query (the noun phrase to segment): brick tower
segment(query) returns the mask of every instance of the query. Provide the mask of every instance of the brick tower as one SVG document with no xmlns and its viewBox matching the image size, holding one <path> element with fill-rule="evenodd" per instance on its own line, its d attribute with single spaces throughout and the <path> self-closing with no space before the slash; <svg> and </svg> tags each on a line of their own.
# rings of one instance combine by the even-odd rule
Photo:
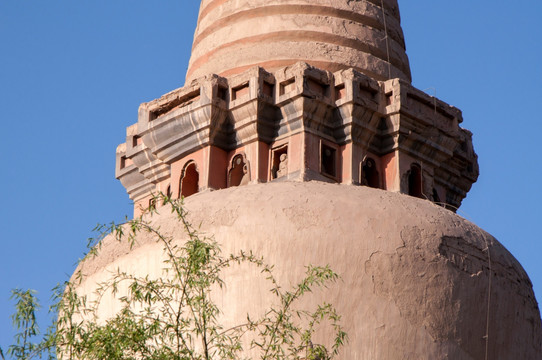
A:
<svg viewBox="0 0 542 360">
<path fill-rule="evenodd" d="M 462 111 L 413 87 L 396 0 L 202 0 L 185 86 L 140 106 L 137 123 L 127 128 L 126 142 L 117 147 L 116 175 L 134 202 L 134 215 L 150 205 L 154 193 L 163 192 L 174 198 L 184 197 L 191 223 L 200 225 L 200 231 L 213 235 L 225 254 L 246 250 L 262 256 L 277 269 L 275 275 L 280 284 L 295 284 L 304 276 L 306 264 L 330 265 L 342 279 L 325 291 L 312 293 L 301 305 L 308 307 L 325 302 L 335 304 L 350 340 L 338 357 L 345 360 L 415 360 L 542 359 L 542 329 L 540 314 L 529 278 L 517 260 L 491 235 L 454 213 L 479 175 L 470 132 L 460 127 Z M 131 244 L 120 243 L 112 236 L 104 238 L 99 256 L 85 260 L 76 271 L 82 278 L 77 291 L 89 295 L 114 271 L 127 271 L 151 278 L 163 276 L 163 248 L 148 234 L 142 234 Z M 221 320 L 230 325 L 246 320 L 247 313 L 260 313 L 273 299 L 267 284 L 254 272 L 233 269 L 224 276 L 227 281 L 216 300 L 224 310 Z M 186 240 L 185 229 L 166 212 L 159 212 L 150 221 L 181 244 Z M 101 319 L 111 318 L 122 309 L 114 296 L 102 299 L 98 313 Z M 247 358 L 259 358 L 248 350 Z M 322 333 L 324 340 L 333 334 Z"/>
<path fill-rule="evenodd" d="M 312 1 L 269 1 L 233 6 L 231 1 L 203 1 L 185 86 L 140 106 L 138 122 L 128 128 L 126 142 L 117 148 L 116 174 L 135 203 L 135 211 L 148 206 L 153 193 L 161 191 L 176 197 L 189 196 L 197 192 L 222 189 L 234 186 L 283 180 L 304 181 L 314 180 L 373 187 L 427 199 L 456 210 L 478 176 L 477 157 L 472 147 L 471 133 L 459 126 L 463 119 L 460 110 L 413 87 L 410 83 L 410 70 L 401 29 L 397 2 L 364 1 L 348 4 L 336 0 L 332 6 Z"/>
</svg>

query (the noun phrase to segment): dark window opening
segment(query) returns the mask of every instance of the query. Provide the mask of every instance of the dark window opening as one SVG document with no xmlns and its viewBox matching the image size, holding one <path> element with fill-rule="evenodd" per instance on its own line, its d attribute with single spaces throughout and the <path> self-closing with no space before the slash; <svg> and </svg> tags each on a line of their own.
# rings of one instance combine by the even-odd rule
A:
<svg viewBox="0 0 542 360">
<path fill-rule="evenodd" d="M 132 146 L 135 147 L 143 143 L 143 141 L 141 137 L 137 135 L 134 135 L 132 139 Z"/>
<path fill-rule="evenodd" d="M 336 157 L 337 153 L 336 149 L 333 148 L 322 143 L 321 150 L 321 172 L 324 174 L 335 178 L 337 175 L 337 162 Z"/>
<path fill-rule="evenodd" d="M 381 131 L 386 131 L 388 130 L 388 126 L 386 118 L 382 117 L 379 122 L 378 126 L 378 130 Z"/>
<path fill-rule="evenodd" d="M 409 195 L 420 198 L 423 198 L 422 183 L 422 174 L 421 167 L 417 164 L 412 164 L 410 170 L 408 178 L 409 191 Z"/>
<path fill-rule="evenodd" d="M 199 191 L 199 174 L 197 170 L 195 162 L 190 162 L 185 168 L 181 177 L 180 186 L 179 197 L 187 197 L 193 195 Z"/>
<path fill-rule="evenodd" d="M 227 98 L 228 88 L 222 86 L 218 86 L 217 93 L 217 97 L 222 100 L 226 101 Z"/>
<path fill-rule="evenodd" d="M 274 89 L 274 85 L 266 81 L 264 81 L 263 84 L 262 93 L 267 96 L 272 97 L 273 97 Z"/>
<path fill-rule="evenodd" d="M 362 185 L 368 186 L 374 188 L 380 188 L 380 180 L 379 173 L 377 169 L 376 162 L 372 158 L 368 158 L 365 162 L 362 169 Z"/>
</svg>

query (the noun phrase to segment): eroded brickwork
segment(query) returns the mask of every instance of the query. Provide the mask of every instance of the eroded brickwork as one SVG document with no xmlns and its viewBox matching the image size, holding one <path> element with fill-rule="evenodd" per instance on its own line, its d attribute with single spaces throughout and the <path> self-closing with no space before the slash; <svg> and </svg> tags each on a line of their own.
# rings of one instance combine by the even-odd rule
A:
<svg viewBox="0 0 542 360">
<path fill-rule="evenodd" d="M 426 94 L 400 79 L 378 81 L 352 69 L 330 73 L 302 62 L 270 73 L 259 67 L 255 67 L 241 74 L 227 78 L 212 75 L 195 80 L 186 86 L 140 106 L 138 123 L 128 128 L 126 142 L 118 147 L 116 175 L 138 207 L 147 207 L 152 193 L 169 192 L 173 197 L 252 183 L 289 180 L 302 181 L 316 180 L 374 187 L 428 199 L 456 209 L 478 177 L 477 157 L 472 146 L 471 133 L 458 125 L 463 121 L 460 110 Z"/>
</svg>

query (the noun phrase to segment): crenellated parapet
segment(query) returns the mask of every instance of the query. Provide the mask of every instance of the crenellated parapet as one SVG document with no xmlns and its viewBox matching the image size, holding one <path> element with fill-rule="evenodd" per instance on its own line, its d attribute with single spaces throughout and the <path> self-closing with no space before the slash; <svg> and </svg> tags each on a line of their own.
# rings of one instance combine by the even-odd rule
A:
<svg viewBox="0 0 542 360">
<path fill-rule="evenodd" d="M 140 106 L 138 122 L 127 129 L 126 143 L 119 146 L 117 152 L 116 174 L 135 203 L 135 212 L 148 205 L 153 193 L 161 191 L 174 197 L 189 196 L 200 191 L 214 190 L 253 183 L 290 180 L 297 181 L 317 180 L 355 185 L 363 185 L 425 198 L 456 209 L 478 177 L 477 157 L 472 146 L 471 133 L 458 125 L 463 121 L 461 111 L 411 86 L 408 82 L 398 79 L 378 81 L 353 69 L 343 70 L 333 73 L 300 63 L 270 73 L 259 67 L 254 67 L 240 74 L 226 78 L 213 75 L 194 80 L 188 85 Z"/>
</svg>

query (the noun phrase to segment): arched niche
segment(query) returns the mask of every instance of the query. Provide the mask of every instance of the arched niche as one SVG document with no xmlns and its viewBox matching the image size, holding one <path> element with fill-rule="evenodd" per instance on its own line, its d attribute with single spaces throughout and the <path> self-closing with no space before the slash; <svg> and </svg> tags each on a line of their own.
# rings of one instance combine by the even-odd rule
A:
<svg viewBox="0 0 542 360">
<path fill-rule="evenodd" d="M 248 184 L 250 181 L 250 177 L 249 164 L 244 154 L 239 154 L 234 156 L 228 170 L 228 187 L 239 186 Z"/>
<path fill-rule="evenodd" d="M 424 198 L 423 193 L 422 170 L 420 164 L 412 163 L 408 175 L 408 194 L 412 196 L 420 198 Z"/>
<path fill-rule="evenodd" d="M 185 165 L 182 171 L 180 181 L 179 193 L 179 197 L 187 197 L 193 195 L 199 191 L 199 174 L 196 163 L 193 161 L 188 161 Z"/>
<path fill-rule="evenodd" d="M 288 171 L 288 145 L 283 145 L 272 150 L 272 158 L 271 163 L 272 165 L 271 170 L 271 179 L 276 179 L 287 175 Z"/>
<path fill-rule="evenodd" d="M 372 157 L 367 157 L 364 161 L 362 167 L 362 185 L 367 186 L 374 188 L 380 188 L 380 175 L 377 166 L 376 162 Z"/>
</svg>

